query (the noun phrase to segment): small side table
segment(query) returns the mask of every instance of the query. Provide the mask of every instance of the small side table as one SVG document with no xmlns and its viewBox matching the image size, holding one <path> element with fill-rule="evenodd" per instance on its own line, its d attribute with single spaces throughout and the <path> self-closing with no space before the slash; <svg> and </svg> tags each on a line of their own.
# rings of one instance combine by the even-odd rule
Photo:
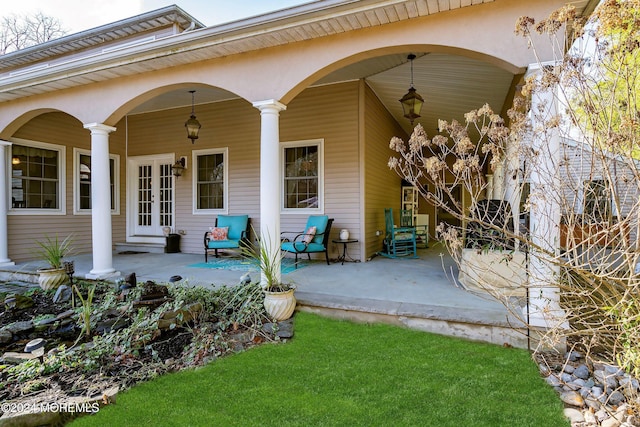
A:
<svg viewBox="0 0 640 427">
<path fill-rule="evenodd" d="M 341 262 L 343 266 L 346 259 L 349 262 L 357 262 L 360 260 L 356 260 L 348 256 L 347 249 L 347 245 L 353 243 L 358 243 L 358 239 L 345 239 L 347 240 L 339 239 L 333 239 L 332 242 L 338 244 L 342 244 L 343 248 L 342 255 L 338 255 L 337 262 Z"/>
</svg>

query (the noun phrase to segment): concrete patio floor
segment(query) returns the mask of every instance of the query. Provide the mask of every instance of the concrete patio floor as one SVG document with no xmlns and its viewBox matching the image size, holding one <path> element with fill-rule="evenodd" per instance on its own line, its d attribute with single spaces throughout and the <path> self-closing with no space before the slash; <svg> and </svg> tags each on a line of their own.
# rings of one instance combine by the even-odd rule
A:
<svg viewBox="0 0 640 427">
<path fill-rule="evenodd" d="M 298 309 L 335 317 L 366 322 L 386 322 L 431 332 L 499 344 L 507 344 L 522 348 L 527 348 L 526 330 L 521 327 L 514 330 L 514 325 L 521 325 L 502 304 L 487 296 L 480 296 L 464 290 L 457 282 L 457 267 L 441 246 L 419 250 L 419 259 L 389 259 L 378 255 L 368 262 L 325 265 L 325 261 L 316 261 L 283 276 L 283 280 L 297 284 Z M 168 254 L 146 253 L 113 254 L 113 267 L 124 276 L 135 271 L 138 282 L 149 280 L 167 283 L 172 276 L 178 275 L 190 286 L 236 285 L 245 271 L 188 267 L 204 261 L 204 255 L 177 253 Z M 44 264 L 37 262 L 0 267 L 0 281 L 33 280 L 34 272 Z M 76 277 L 84 277 L 92 268 L 92 254 L 71 256 L 75 263 Z M 254 281 L 259 278 L 256 272 L 251 274 Z"/>
</svg>

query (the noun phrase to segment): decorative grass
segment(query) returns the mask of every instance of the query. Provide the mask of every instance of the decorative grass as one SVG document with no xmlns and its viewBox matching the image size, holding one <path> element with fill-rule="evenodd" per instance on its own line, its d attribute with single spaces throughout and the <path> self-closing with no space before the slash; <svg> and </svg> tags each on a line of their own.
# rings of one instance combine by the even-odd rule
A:
<svg viewBox="0 0 640 427">
<path fill-rule="evenodd" d="M 295 320 L 295 338 L 286 344 L 269 344 L 216 361 L 203 368 L 168 375 L 138 386 L 118 396 L 117 404 L 101 409 L 98 414 L 77 419 L 73 426 L 134 425 L 192 426 L 355 426 L 570 426 L 562 412 L 562 404 L 552 389 L 545 384 L 527 351 L 447 337 L 381 324 L 369 325 L 333 320 L 306 313 L 297 313 Z"/>
</svg>

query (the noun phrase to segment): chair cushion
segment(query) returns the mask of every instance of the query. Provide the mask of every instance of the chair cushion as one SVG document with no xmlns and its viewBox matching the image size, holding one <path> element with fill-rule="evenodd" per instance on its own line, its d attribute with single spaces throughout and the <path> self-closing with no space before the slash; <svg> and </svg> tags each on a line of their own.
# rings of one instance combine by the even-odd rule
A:
<svg viewBox="0 0 640 427">
<path fill-rule="evenodd" d="M 324 252 L 326 248 L 321 244 L 316 243 L 312 242 L 307 245 L 301 242 L 283 242 L 280 248 L 284 251 L 292 253 L 303 253 Z"/>
<path fill-rule="evenodd" d="M 322 245 L 323 240 L 325 236 L 324 235 L 328 222 L 328 216 L 324 215 L 311 215 L 308 219 L 305 229 L 309 229 L 309 227 L 316 226 L 316 233 L 312 241 L 314 243 Z"/>
<path fill-rule="evenodd" d="M 208 243 L 207 248 L 210 249 L 224 249 L 239 248 L 240 246 L 240 240 L 233 240 L 227 239 L 229 240 L 218 240 L 220 241 L 210 240 Z"/>
<path fill-rule="evenodd" d="M 309 244 L 314 239 L 317 229 L 315 226 L 311 226 L 306 229 L 302 242 Z"/>
<path fill-rule="evenodd" d="M 248 215 L 218 215 L 217 220 L 217 227 L 228 227 L 228 240 L 238 240 L 242 238 L 242 233 L 247 229 L 248 219 Z"/>
<path fill-rule="evenodd" d="M 211 240 L 218 241 L 224 240 L 228 240 L 228 235 L 229 227 L 213 227 L 211 231 L 210 235 Z"/>
</svg>

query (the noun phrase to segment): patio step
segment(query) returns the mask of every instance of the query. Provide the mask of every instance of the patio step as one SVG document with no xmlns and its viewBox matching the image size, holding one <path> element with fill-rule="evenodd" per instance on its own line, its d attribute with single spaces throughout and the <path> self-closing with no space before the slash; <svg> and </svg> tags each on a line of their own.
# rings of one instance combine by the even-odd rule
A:
<svg viewBox="0 0 640 427">
<path fill-rule="evenodd" d="M 481 310 L 466 309 L 462 310 L 451 307 L 436 306 L 421 304 L 402 303 L 362 298 L 348 298 L 332 295 L 298 291 L 296 297 L 298 304 L 297 310 L 310 312 L 334 318 L 366 323 L 381 322 L 423 331 L 501 345 L 527 349 L 531 345 L 527 339 L 526 327 L 515 319 L 506 319 L 489 312 Z M 523 327 L 516 327 L 519 323 Z"/>
<path fill-rule="evenodd" d="M 20 270 L 19 267 L 11 266 L 4 267 L 0 267 L 0 282 L 18 282 L 33 283 L 37 284 L 39 275 L 37 272 L 33 271 Z"/>
<path fill-rule="evenodd" d="M 128 243 L 115 243 L 115 249 L 117 254 L 140 253 L 165 253 L 165 244 L 153 243 Z"/>
</svg>

